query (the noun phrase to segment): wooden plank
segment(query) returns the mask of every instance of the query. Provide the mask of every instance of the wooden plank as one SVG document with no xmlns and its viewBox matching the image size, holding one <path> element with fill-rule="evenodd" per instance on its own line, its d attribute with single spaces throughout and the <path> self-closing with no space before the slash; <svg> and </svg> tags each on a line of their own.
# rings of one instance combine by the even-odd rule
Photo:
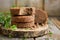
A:
<svg viewBox="0 0 60 40">
<path fill-rule="evenodd" d="M 45 0 L 42 0 L 42 9 L 45 10 Z"/>
<path fill-rule="evenodd" d="M 56 18 L 51 18 L 52 22 L 56 25 L 59 30 L 60 28 L 60 21 Z"/>
<path fill-rule="evenodd" d="M 60 0 L 45 0 L 45 9 L 48 13 L 49 16 L 60 16 Z"/>
<path fill-rule="evenodd" d="M 48 21 L 49 29 L 52 33 L 56 34 L 60 34 L 60 31 L 54 23 L 49 19 Z"/>
<path fill-rule="evenodd" d="M 36 40 L 60 40 L 60 31 L 56 26 L 51 20 L 52 19 L 48 19 L 49 30 L 53 33 L 52 36 L 50 36 L 46 35 L 42 37 L 36 38 Z"/>
<path fill-rule="evenodd" d="M 32 38 L 24 38 L 26 39 L 22 38 L 10 38 L 3 36 L 0 35 L 0 40 L 24 40 L 22 39 L 27 40 L 35 40 Z"/>
<path fill-rule="evenodd" d="M 60 34 L 52 34 L 51 36 L 49 35 L 44 35 L 46 36 L 36 38 L 36 40 L 48 40 L 46 39 L 51 40 L 60 40 Z"/>
<path fill-rule="evenodd" d="M 17 6 L 17 4 L 18 0 L 15 0 L 15 6 Z"/>
</svg>

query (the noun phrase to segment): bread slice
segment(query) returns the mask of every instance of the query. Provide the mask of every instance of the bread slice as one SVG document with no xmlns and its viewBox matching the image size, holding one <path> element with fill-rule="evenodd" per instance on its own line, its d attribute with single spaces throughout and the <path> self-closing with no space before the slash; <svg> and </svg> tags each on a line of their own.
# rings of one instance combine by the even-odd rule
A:
<svg viewBox="0 0 60 40">
<path fill-rule="evenodd" d="M 26 23 L 20 23 L 12 21 L 11 23 L 12 25 L 16 25 L 18 29 L 19 28 L 29 28 L 34 26 L 34 22 Z"/>
<path fill-rule="evenodd" d="M 11 20 L 17 22 L 34 22 L 35 18 L 35 16 L 33 15 L 29 16 L 15 16 L 11 17 Z"/>
<path fill-rule="evenodd" d="M 35 13 L 35 8 L 33 7 L 21 7 L 20 10 L 20 15 L 34 15 Z"/>
<path fill-rule="evenodd" d="M 12 16 L 17 15 L 19 14 L 20 10 L 20 8 L 18 7 L 13 7 L 15 8 L 11 8 L 10 11 Z"/>
</svg>

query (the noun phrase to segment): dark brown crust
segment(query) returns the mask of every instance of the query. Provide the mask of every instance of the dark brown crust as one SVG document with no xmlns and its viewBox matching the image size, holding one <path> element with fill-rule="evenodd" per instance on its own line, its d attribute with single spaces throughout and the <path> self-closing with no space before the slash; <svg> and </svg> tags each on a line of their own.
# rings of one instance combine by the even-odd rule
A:
<svg viewBox="0 0 60 40">
<path fill-rule="evenodd" d="M 34 20 L 34 16 L 32 15 L 30 16 L 16 16 L 12 17 L 12 21 L 19 22 L 33 22 Z"/>
<path fill-rule="evenodd" d="M 12 21 L 11 23 L 12 25 L 16 25 L 18 29 L 19 28 L 32 28 L 34 26 L 34 22 L 26 23 L 19 23 Z"/>
<path fill-rule="evenodd" d="M 46 12 L 40 9 L 37 9 L 35 15 L 35 23 L 46 24 L 47 22 L 48 16 Z"/>
</svg>

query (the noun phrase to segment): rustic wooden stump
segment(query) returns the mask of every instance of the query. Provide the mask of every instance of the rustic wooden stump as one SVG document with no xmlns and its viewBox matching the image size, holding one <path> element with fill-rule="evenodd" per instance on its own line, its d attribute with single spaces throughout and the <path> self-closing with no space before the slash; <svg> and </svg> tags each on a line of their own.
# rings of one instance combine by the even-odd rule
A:
<svg viewBox="0 0 60 40">
<path fill-rule="evenodd" d="M 45 34 L 46 34 L 46 32 L 48 29 L 48 25 L 47 24 L 43 26 L 37 25 L 40 26 L 34 29 L 22 29 L 20 28 L 15 30 L 7 29 L 6 29 L 2 27 L 2 35 L 15 37 L 28 37 L 28 38 L 32 37 L 36 37 L 41 36 Z"/>
</svg>

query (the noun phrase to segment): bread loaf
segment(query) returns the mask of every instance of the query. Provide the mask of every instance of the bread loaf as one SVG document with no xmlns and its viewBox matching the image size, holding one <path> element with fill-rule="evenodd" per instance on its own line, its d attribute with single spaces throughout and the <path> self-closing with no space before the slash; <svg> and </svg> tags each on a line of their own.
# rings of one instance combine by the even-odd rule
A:
<svg viewBox="0 0 60 40">
<path fill-rule="evenodd" d="M 48 23 L 47 22 L 47 19 L 48 17 L 46 12 L 40 9 L 37 9 L 35 15 L 35 23 L 44 24 Z"/>
</svg>

